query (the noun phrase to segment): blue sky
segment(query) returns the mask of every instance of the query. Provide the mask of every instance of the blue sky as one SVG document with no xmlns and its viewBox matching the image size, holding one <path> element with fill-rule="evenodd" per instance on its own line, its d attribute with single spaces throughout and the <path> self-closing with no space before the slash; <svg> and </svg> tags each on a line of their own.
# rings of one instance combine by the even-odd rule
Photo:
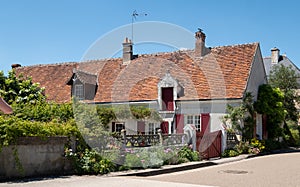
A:
<svg viewBox="0 0 300 187">
<path fill-rule="evenodd" d="M 19 63 L 23 66 L 39 64 L 68 62 L 79 61 L 93 43 L 104 35 L 120 27 L 131 23 L 132 13 L 135 9 L 138 13 L 147 13 L 147 16 L 139 17 L 135 22 L 151 21 L 166 22 L 180 26 L 192 32 L 196 31 L 198 27 L 202 28 L 207 35 L 206 44 L 212 47 L 217 46 L 259 42 L 264 56 L 270 56 L 270 48 L 277 47 L 291 59 L 296 65 L 300 67 L 300 52 L 299 48 L 300 36 L 300 1 L 294 0 L 248 0 L 215 0 L 207 1 L 197 0 L 193 1 L 173 0 L 111 0 L 107 1 L 93 0 L 82 1 L 72 0 L 0 0 L 0 70 L 6 72 L 11 69 L 11 64 Z"/>
</svg>

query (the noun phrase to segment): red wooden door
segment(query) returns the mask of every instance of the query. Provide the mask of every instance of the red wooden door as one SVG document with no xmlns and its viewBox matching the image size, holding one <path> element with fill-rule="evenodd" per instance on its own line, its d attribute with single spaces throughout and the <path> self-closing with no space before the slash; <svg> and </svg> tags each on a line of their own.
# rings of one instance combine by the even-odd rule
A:
<svg viewBox="0 0 300 187">
<path fill-rule="evenodd" d="M 137 124 L 137 128 L 138 134 L 145 134 L 145 122 L 143 121 L 138 121 Z"/>
<path fill-rule="evenodd" d="M 176 132 L 179 133 L 183 133 L 184 123 L 184 115 L 182 114 L 176 114 Z"/>
<path fill-rule="evenodd" d="M 209 124 L 210 120 L 210 116 L 209 113 L 204 113 L 206 114 L 201 114 L 201 133 L 205 133 L 207 130 L 207 133 L 210 132 L 210 122 Z"/>
<path fill-rule="evenodd" d="M 169 132 L 168 133 L 169 127 L 169 126 L 168 122 L 165 121 L 161 123 L 161 126 L 162 134 L 168 134 Z"/>
<path fill-rule="evenodd" d="M 212 158 L 219 157 L 221 156 L 221 152 L 222 142 L 221 144 L 222 138 L 222 132 L 220 131 L 214 131 L 216 132 L 204 133 L 206 134 L 198 133 L 196 135 L 197 139 L 196 140 L 196 148 L 199 153 L 200 153 L 200 157 L 203 159 L 207 159 Z"/>
<path fill-rule="evenodd" d="M 173 111 L 174 109 L 174 104 L 173 91 L 173 87 L 169 87 L 167 88 L 162 88 L 162 110 L 167 111 L 165 110 L 169 111 Z"/>
</svg>

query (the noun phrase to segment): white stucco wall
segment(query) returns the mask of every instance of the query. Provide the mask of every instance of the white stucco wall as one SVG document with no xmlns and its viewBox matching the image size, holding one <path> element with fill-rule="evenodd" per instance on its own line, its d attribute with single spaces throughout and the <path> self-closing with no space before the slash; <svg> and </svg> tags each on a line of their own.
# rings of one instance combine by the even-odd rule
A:
<svg viewBox="0 0 300 187">
<path fill-rule="evenodd" d="M 225 130 L 222 125 L 222 119 L 225 114 L 226 116 L 226 108 L 228 104 L 232 105 L 233 106 L 237 106 L 241 104 L 242 100 L 240 99 L 237 99 L 233 100 L 219 100 L 197 101 L 183 101 L 177 102 L 178 111 L 176 112 L 178 113 L 186 115 L 198 115 L 204 113 L 209 113 L 210 117 L 210 121 L 209 124 L 210 128 L 210 132 L 219 131 L 217 130 L 222 130 L 222 152 L 224 151 L 227 145 L 226 144 L 226 139 L 227 139 L 226 135 Z M 186 117 L 184 123 L 186 124 Z"/>
<path fill-rule="evenodd" d="M 260 85 L 268 83 L 267 82 L 267 78 L 264 67 L 263 60 L 261 53 L 260 47 L 258 44 L 258 47 L 254 56 L 253 59 L 252 67 L 250 73 L 246 90 L 247 92 L 251 92 L 254 100 L 255 102 L 257 98 L 258 89 Z"/>
<path fill-rule="evenodd" d="M 262 115 L 261 114 L 257 114 L 256 117 L 256 133 L 259 137 L 259 139 L 262 139 L 263 132 L 262 125 Z"/>
</svg>

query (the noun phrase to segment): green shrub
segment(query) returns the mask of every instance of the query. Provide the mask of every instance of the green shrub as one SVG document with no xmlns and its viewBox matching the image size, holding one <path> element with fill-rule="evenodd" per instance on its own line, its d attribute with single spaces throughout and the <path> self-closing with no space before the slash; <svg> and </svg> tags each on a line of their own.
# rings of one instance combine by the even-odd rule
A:
<svg viewBox="0 0 300 187">
<path fill-rule="evenodd" d="M 292 135 L 295 141 L 296 146 L 297 145 L 300 145 L 300 138 L 298 129 L 290 129 Z"/>
<path fill-rule="evenodd" d="M 234 157 L 239 155 L 239 152 L 233 149 L 227 149 L 222 153 L 222 157 Z"/>
<path fill-rule="evenodd" d="M 184 146 L 178 153 L 178 157 L 183 159 L 187 159 L 187 161 L 199 161 L 200 159 L 199 153 L 196 151 L 194 151 L 187 146 Z"/>
<path fill-rule="evenodd" d="M 250 145 L 249 153 L 253 153 L 257 154 L 265 150 L 265 145 L 264 145 L 265 143 L 264 142 L 259 140 L 255 138 L 253 138 L 252 140 L 251 138 Z"/>
<path fill-rule="evenodd" d="M 164 156 L 165 155 L 161 154 L 161 147 L 151 147 L 147 148 L 129 148 L 125 150 L 126 153 L 124 165 L 127 168 L 133 169 L 136 168 L 158 168 L 162 166 L 164 162 L 163 163 Z"/>
<path fill-rule="evenodd" d="M 235 150 L 240 154 L 248 154 L 250 147 L 249 142 L 240 141 L 234 148 L 234 150 Z"/>
<path fill-rule="evenodd" d="M 62 123 L 74 118 L 73 116 L 73 112 L 72 103 L 57 104 L 55 103 L 48 103 L 44 101 L 37 101 L 34 103 L 14 103 L 12 106 L 14 111 L 14 115 L 24 120 L 38 121 L 45 122 L 49 122 L 55 119 L 56 120 Z"/>
<path fill-rule="evenodd" d="M 275 140 L 267 139 L 269 140 L 265 140 L 265 147 L 266 147 L 265 149 L 266 151 L 270 151 L 278 149 L 281 149 L 283 146 L 281 142 Z"/>
<path fill-rule="evenodd" d="M 66 153 L 65 151 L 66 157 L 67 157 L 72 160 L 75 167 L 75 171 L 79 174 L 105 174 L 116 170 L 116 167 L 114 163 L 107 159 L 101 157 L 101 155 L 97 152 L 93 150 L 86 149 L 84 152 L 80 153 L 73 153 L 71 149 L 66 149 Z"/>
<path fill-rule="evenodd" d="M 18 137 L 33 136 L 43 137 L 54 136 L 75 136 L 79 137 L 80 133 L 77 128 L 75 123 L 74 120 L 70 120 L 62 124 L 55 120 L 45 123 L 47 122 L 41 122 L 24 120 L 13 116 L 0 116 L 0 149 L 2 145 L 3 146 L 6 146 L 15 143 Z"/>
</svg>

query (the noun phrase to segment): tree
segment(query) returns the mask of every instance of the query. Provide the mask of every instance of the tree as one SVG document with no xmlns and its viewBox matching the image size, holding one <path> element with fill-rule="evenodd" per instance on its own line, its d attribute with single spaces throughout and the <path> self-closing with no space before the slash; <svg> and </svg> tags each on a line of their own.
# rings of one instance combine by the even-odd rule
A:
<svg viewBox="0 0 300 187">
<path fill-rule="evenodd" d="M 44 100 L 45 100 L 45 96 L 43 94 L 44 89 L 39 87 L 39 84 L 35 83 L 32 83 L 31 77 L 26 79 L 20 75 L 18 78 L 13 70 L 9 72 L 8 77 L 4 76 L 3 71 L 0 71 L 0 97 L 1 97 L 10 104 L 15 103 L 13 102 L 20 103 L 33 103 L 37 101 Z"/>
<path fill-rule="evenodd" d="M 283 106 L 287 113 L 285 117 L 285 121 L 291 120 L 297 123 L 299 115 L 296 107 L 296 103 L 300 101 L 300 97 L 298 96 L 296 91 L 299 86 L 297 80 L 298 76 L 294 69 L 290 66 L 287 67 L 282 64 L 278 66 L 274 66 L 270 73 L 269 80 L 269 84 L 274 88 L 279 88 L 282 92 L 283 90 L 284 97 Z"/>
<path fill-rule="evenodd" d="M 286 112 L 283 106 L 284 96 L 283 92 L 278 88 L 273 88 L 269 85 L 265 84 L 259 87 L 257 100 L 254 104 L 255 110 L 259 113 L 267 116 L 267 124 L 268 138 L 273 139 L 281 136 L 282 134 L 282 130 L 281 125 L 284 120 L 284 119 Z"/>
<path fill-rule="evenodd" d="M 249 140 L 255 137 L 253 133 L 254 131 L 255 121 L 254 117 L 255 111 L 253 105 L 253 96 L 248 92 L 244 95 L 243 102 L 242 101 L 241 105 L 234 107 L 230 105 L 227 105 L 227 108 L 228 114 L 224 116 L 224 121 L 230 121 L 232 128 L 241 132 L 244 140 Z"/>
</svg>

